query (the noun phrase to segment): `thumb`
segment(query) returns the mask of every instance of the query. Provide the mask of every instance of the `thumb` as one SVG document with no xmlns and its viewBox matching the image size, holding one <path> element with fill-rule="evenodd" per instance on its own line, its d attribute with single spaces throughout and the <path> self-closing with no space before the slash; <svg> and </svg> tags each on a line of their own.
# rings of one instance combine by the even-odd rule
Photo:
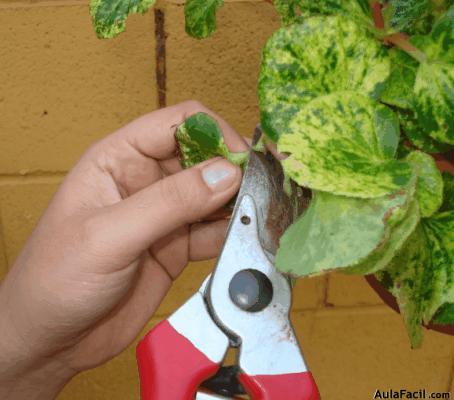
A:
<svg viewBox="0 0 454 400">
<path fill-rule="evenodd" d="M 130 262 L 154 242 L 183 225 L 195 222 L 209 215 L 227 203 L 239 189 L 241 178 L 241 169 L 226 160 L 219 159 L 209 160 L 194 167 L 164 178 L 124 200 L 102 210 L 102 212 L 90 218 L 89 224 L 98 238 L 102 238 L 103 246 L 109 246 L 108 251 L 123 259 L 124 262 Z M 90 235 L 92 240 L 97 239 Z"/>
</svg>

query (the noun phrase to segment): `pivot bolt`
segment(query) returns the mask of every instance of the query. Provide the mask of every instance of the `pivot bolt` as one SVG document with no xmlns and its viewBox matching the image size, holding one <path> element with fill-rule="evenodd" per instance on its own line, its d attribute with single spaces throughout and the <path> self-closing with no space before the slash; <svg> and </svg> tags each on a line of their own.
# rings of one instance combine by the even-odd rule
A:
<svg viewBox="0 0 454 400">
<path fill-rule="evenodd" d="M 245 269 L 235 274 L 229 285 L 229 295 L 234 304 L 244 311 L 253 312 L 261 311 L 269 305 L 273 296 L 273 289 L 272 284 L 268 277 L 260 271 L 253 269 Z"/>
</svg>

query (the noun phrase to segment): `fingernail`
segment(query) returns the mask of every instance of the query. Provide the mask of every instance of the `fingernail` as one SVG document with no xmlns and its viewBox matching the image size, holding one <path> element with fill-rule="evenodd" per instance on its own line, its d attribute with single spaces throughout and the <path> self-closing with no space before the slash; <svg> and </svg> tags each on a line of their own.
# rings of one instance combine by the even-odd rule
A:
<svg viewBox="0 0 454 400">
<path fill-rule="evenodd" d="M 229 162 L 223 159 L 221 159 L 211 163 L 202 169 L 202 176 L 205 182 L 212 190 L 217 191 L 222 191 L 230 187 L 234 182 L 237 171 L 235 166 Z"/>
</svg>

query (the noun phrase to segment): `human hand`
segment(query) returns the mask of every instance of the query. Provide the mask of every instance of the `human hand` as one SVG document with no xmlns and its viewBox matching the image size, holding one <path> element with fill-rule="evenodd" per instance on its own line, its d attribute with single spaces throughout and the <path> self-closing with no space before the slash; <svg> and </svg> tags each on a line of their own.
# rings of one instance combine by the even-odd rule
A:
<svg viewBox="0 0 454 400">
<path fill-rule="evenodd" d="M 227 221 L 221 220 L 206 222 L 201 221 L 223 206 L 238 190 L 241 178 L 241 169 L 222 159 L 210 160 L 183 172 L 176 157 L 175 129 L 190 115 L 200 111 L 210 113 L 220 123 L 227 146 L 233 151 L 244 151 L 248 146 L 225 122 L 197 102 L 190 101 L 145 115 L 92 146 L 66 177 L 0 288 L 0 398 L 17 399 L 47 399 L 55 397 L 67 381 L 78 372 L 100 365 L 125 349 L 134 339 L 153 314 L 172 283 L 189 261 L 211 258 L 217 254 L 224 237 Z"/>
</svg>

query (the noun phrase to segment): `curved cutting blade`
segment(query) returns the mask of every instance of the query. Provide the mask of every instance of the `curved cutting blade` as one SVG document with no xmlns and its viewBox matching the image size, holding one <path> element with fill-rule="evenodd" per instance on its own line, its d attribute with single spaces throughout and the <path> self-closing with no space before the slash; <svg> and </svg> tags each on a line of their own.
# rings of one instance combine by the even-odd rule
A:
<svg viewBox="0 0 454 400">
<path fill-rule="evenodd" d="M 256 208 L 258 220 L 258 230 L 260 242 L 264 250 L 273 255 L 277 252 L 280 237 L 286 229 L 304 209 L 308 203 L 308 199 L 303 193 L 301 189 L 294 184 L 289 182 L 288 186 L 291 193 L 287 194 L 284 190 L 284 174 L 280 162 L 269 152 L 263 153 L 252 150 L 246 167 L 234 210 L 232 215 L 235 215 L 241 200 L 246 194 L 253 198 Z M 257 144 L 262 134 L 259 126 L 257 126 L 255 132 L 253 140 L 253 145 Z"/>
</svg>

